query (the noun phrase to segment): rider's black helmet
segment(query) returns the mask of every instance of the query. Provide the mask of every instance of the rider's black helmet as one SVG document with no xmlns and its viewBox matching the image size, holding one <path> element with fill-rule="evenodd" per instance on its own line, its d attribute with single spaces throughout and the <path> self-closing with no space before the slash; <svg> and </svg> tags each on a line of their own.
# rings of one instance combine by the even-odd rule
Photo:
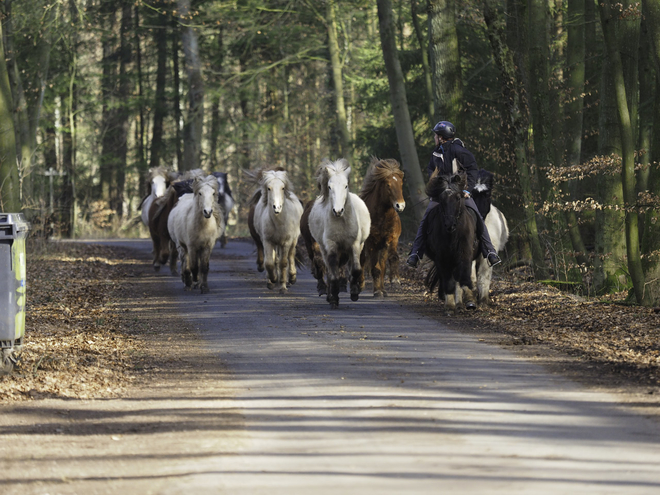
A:
<svg viewBox="0 0 660 495">
<path fill-rule="evenodd" d="M 451 123 L 447 121 L 440 121 L 434 126 L 433 131 L 440 136 L 447 140 L 453 139 L 455 135 L 456 131 L 455 126 Z"/>
</svg>

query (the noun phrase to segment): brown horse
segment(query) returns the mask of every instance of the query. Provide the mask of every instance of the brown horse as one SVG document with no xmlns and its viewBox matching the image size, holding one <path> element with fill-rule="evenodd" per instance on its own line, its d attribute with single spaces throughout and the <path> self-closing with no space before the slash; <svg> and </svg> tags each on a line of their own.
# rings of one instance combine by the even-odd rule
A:
<svg viewBox="0 0 660 495">
<path fill-rule="evenodd" d="M 178 200 L 178 196 L 174 187 L 170 186 L 163 197 L 158 198 L 152 202 L 149 211 L 149 229 L 153 245 L 153 264 L 155 271 L 159 271 L 161 266 L 167 264 L 169 259 L 170 270 L 172 275 L 176 275 L 177 251 L 168 231 L 168 222 L 169 214 L 176 204 Z"/>
<path fill-rule="evenodd" d="M 371 225 L 370 234 L 365 243 L 362 255 L 364 259 L 364 271 L 370 269 L 373 280 L 374 298 L 381 298 L 387 295 L 384 289 L 384 281 L 388 260 L 390 264 L 390 274 L 391 280 L 399 280 L 398 265 L 399 259 L 397 251 L 398 242 L 401 231 L 401 222 L 398 214 L 406 208 L 402 190 L 404 173 L 395 159 L 379 159 L 374 156 L 365 177 L 359 196 L 366 204 L 371 217 Z"/>
</svg>

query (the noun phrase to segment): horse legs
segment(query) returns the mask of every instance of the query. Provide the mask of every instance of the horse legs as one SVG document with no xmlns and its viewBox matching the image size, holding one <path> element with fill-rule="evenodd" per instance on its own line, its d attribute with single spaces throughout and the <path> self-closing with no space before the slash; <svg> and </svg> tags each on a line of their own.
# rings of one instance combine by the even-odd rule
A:
<svg viewBox="0 0 660 495">
<path fill-rule="evenodd" d="M 296 246 L 296 242 L 292 242 L 288 250 L 288 256 L 287 254 L 288 262 L 288 283 L 291 285 L 295 284 L 297 280 L 297 272 L 295 260 Z"/>
<path fill-rule="evenodd" d="M 373 254 L 376 259 L 372 266 L 371 273 L 373 281 L 374 297 L 380 299 L 388 295 L 384 289 L 385 272 L 387 267 L 387 250 L 380 250 Z"/>
<path fill-rule="evenodd" d="M 189 255 L 185 246 L 179 246 L 179 256 L 181 260 L 181 277 L 183 282 L 186 289 L 190 289 L 192 285 L 192 276 L 190 268 L 190 262 Z"/>
<path fill-rule="evenodd" d="M 330 253 L 327 257 L 326 266 L 327 264 L 328 288 L 327 301 L 330 303 L 331 309 L 337 309 L 339 301 L 339 259 L 337 253 Z"/>
<path fill-rule="evenodd" d="M 352 251 L 352 255 L 349 261 L 350 277 L 350 292 L 352 301 L 357 301 L 364 285 L 364 276 L 360 260 L 362 249 L 363 246 L 358 246 L 354 245 Z"/>
<path fill-rule="evenodd" d="M 401 289 L 401 284 L 399 268 L 399 255 L 397 250 L 398 242 L 399 241 L 388 243 L 387 261 L 389 266 L 389 271 L 390 283 L 393 288 L 397 289 Z"/>
<path fill-rule="evenodd" d="M 152 235 L 153 253 L 153 261 L 152 263 L 155 271 L 158 272 L 161 266 L 160 261 L 160 236 L 156 235 Z"/>
<path fill-rule="evenodd" d="M 202 295 L 209 292 L 208 282 L 207 281 L 209 269 L 209 264 L 211 251 L 211 247 L 205 247 L 200 250 L 199 261 L 199 270 L 201 273 L 201 282 L 200 286 Z"/>
<path fill-rule="evenodd" d="M 175 275 L 179 274 L 177 272 L 177 258 L 178 258 L 177 254 L 178 254 L 176 246 L 174 242 L 174 241 L 169 240 L 170 250 L 170 257 L 169 264 L 171 275 L 177 276 Z"/>
<path fill-rule="evenodd" d="M 489 291 L 492 277 L 492 267 L 490 267 L 486 259 L 480 256 L 475 263 L 476 263 L 476 276 L 472 276 L 474 280 L 476 277 L 476 284 L 478 295 L 478 303 L 488 305 L 491 303 L 489 295 Z"/>
<path fill-rule="evenodd" d="M 313 245 L 313 252 L 311 268 L 312 274 L 317 281 L 317 290 L 319 297 L 327 293 L 327 286 L 325 282 L 325 274 L 326 270 L 322 255 L 320 249 L 319 244 L 315 242 Z"/>
<path fill-rule="evenodd" d="M 277 282 L 280 286 L 279 293 L 284 295 L 287 291 L 287 283 L 289 259 L 290 255 L 289 250 L 286 246 L 281 245 L 276 247 L 276 261 L 275 267 L 277 278 Z"/>
<path fill-rule="evenodd" d="M 275 257 L 276 258 L 275 246 L 268 242 L 265 241 L 263 251 L 265 269 L 266 269 L 268 277 L 267 287 L 272 290 L 278 282 L 278 277 L 276 271 L 277 270 Z"/>
</svg>

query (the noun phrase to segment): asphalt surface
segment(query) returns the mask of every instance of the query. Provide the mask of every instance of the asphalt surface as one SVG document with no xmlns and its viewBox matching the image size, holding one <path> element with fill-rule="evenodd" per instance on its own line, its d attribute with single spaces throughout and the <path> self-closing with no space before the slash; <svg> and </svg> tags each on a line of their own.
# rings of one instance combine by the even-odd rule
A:
<svg viewBox="0 0 660 495">
<path fill-rule="evenodd" d="M 337 311 L 315 293 L 315 283 L 306 268 L 299 271 L 298 283 L 285 295 L 267 290 L 264 275 L 257 272 L 251 243 L 231 241 L 223 251 L 216 247 L 209 277 L 210 294 L 184 290 L 179 279 L 161 273 L 152 279 L 169 297 L 168 308 L 199 329 L 205 346 L 226 370 L 216 382 L 205 377 L 196 388 L 157 385 L 142 399 L 77 402 L 50 400 L 6 411 L 0 423 L 6 441 L 11 441 L 17 457 L 5 493 L 238 493 L 242 494 L 431 493 L 660 493 L 660 424 L 622 409 L 613 396 L 588 390 L 510 352 L 444 326 L 409 309 L 397 295 L 375 301 L 368 288 L 356 303 L 342 292 Z M 85 411 L 84 421 L 101 417 L 125 423 L 181 422 L 181 428 L 126 430 L 119 436 L 101 432 L 76 437 L 35 430 L 13 435 L 9 426 L 21 419 L 44 417 L 43 409 Z M 147 255 L 151 245 L 142 241 L 117 242 Z M 30 453 L 31 445 L 40 445 L 42 450 Z"/>
</svg>

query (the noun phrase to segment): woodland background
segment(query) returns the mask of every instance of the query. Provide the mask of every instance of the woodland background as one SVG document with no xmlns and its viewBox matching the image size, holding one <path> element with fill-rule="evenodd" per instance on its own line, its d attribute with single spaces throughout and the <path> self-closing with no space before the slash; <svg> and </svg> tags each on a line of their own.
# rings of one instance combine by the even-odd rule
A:
<svg viewBox="0 0 660 495">
<path fill-rule="evenodd" d="M 507 217 L 512 234 L 505 255 L 508 266 L 529 265 L 536 279 L 550 279 L 593 296 L 628 289 L 631 301 L 654 306 L 660 305 L 659 206 L 660 113 L 655 96 L 660 87 L 660 0 L 629 2 L 578 0 L 185 0 L 2 0 L 2 52 L 0 59 L 0 211 L 24 211 L 33 225 L 33 235 L 68 237 L 140 234 L 133 220 L 147 189 L 147 170 L 158 166 L 228 172 L 237 206 L 229 234 L 245 235 L 245 204 L 250 191 L 241 171 L 266 166 L 283 166 L 293 178 L 298 196 L 307 200 L 315 195 L 314 171 L 323 157 L 346 157 L 352 164 L 356 191 L 371 156 L 400 159 L 406 174 L 407 208 L 403 215 L 405 234 L 411 237 L 425 208 L 423 171 L 433 148 L 432 125 L 439 120 L 450 120 L 481 166 L 497 174 L 494 201 Z"/>
</svg>

